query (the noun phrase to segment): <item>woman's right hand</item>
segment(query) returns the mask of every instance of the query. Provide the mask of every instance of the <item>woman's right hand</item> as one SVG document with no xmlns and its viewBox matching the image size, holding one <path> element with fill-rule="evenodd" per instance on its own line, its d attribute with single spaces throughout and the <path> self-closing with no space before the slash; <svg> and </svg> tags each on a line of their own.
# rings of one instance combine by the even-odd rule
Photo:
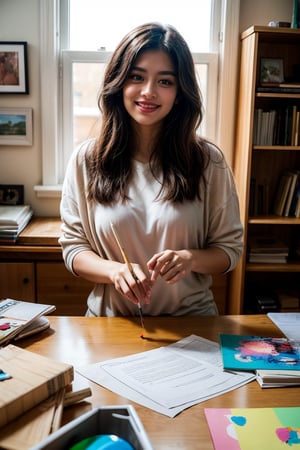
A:
<svg viewBox="0 0 300 450">
<path fill-rule="evenodd" d="M 126 264 L 119 263 L 117 269 L 114 273 L 112 279 L 114 285 L 116 290 L 123 296 L 135 304 L 142 303 L 150 304 L 150 299 L 151 291 L 153 284 L 150 279 L 150 275 L 149 273 L 148 278 L 138 264 L 132 264 L 133 271 L 131 271 Z"/>
</svg>

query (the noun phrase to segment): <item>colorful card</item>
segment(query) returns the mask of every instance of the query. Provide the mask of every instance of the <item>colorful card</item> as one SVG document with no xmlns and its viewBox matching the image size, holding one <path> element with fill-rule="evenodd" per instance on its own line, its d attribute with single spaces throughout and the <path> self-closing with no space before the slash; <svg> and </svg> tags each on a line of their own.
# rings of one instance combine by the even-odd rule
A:
<svg viewBox="0 0 300 450">
<path fill-rule="evenodd" d="M 261 369 L 268 370 L 300 370 L 300 351 L 299 344 L 286 338 L 265 337 L 237 335 L 220 334 L 220 342 L 224 369 L 233 370 L 244 370 L 253 371 Z"/>
<path fill-rule="evenodd" d="M 215 450 L 256 450 L 265 449 L 280 450 L 290 448 L 300 449 L 300 407 L 283 407 L 281 408 L 232 408 L 228 409 L 218 408 L 205 408 L 205 414 L 212 438 Z"/>
</svg>

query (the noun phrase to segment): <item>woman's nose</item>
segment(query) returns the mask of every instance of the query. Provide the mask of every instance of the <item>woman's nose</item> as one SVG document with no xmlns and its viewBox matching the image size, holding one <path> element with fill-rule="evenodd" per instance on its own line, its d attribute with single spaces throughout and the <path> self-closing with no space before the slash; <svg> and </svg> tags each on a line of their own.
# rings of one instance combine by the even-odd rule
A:
<svg viewBox="0 0 300 450">
<path fill-rule="evenodd" d="M 152 98 L 156 96 L 156 87 L 154 82 L 148 81 L 150 82 L 145 83 L 142 89 L 142 95 L 143 95 L 147 98 Z"/>
</svg>

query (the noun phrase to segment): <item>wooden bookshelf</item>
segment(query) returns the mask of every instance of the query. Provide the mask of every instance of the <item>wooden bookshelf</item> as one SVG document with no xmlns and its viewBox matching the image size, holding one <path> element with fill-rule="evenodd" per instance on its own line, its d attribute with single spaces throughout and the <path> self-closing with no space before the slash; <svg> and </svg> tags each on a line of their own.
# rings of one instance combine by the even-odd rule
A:
<svg viewBox="0 0 300 450">
<path fill-rule="evenodd" d="M 299 88 L 293 92 L 258 92 L 260 85 L 261 70 L 260 66 L 261 58 L 281 58 L 283 61 L 285 81 L 300 81 L 294 79 L 296 70 L 300 65 L 300 29 L 293 29 L 253 26 L 241 34 L 241 52 L 239 90 L 237 113 L 235 152 L 233 165 L 240 201 L 241 218 L 244 228 L 244 250 L 243 255 L 236 269 L 231 273 L 229 287 L 229 314 L 241 314 L 249 311 L 249 288 L 259 290 L 263 284 L 264 289 L 290 288 L 297 289 L 300 297 L 300 259 L 295 250 L 300 240 L 300 218 L 289 216 L 278 216 L 274 214 L 274 201 L 280 176 L 284 170 L 300 170 L 300 145 L 290 145 L 288 139 L 284 142 L 279 142 L 274 139 L 271 145 L 255 145 L 255 126 L 257 126 L 255 111 L 259 108 L 265 111 L 276 110 L 283 110 L 292 104 L 300 111 L 300 99 Z M 248 263 L 248 246 L 249 236 L 266 235 L 275 234 L 286 241 L 291 251 L 286 264 L 278 264 Z M 259 184 L 264 195 L 258 208 L 256 196 L 253 201 L 253 192 Z M 276 122 L 277 131 L 282 124 Z"/>
</svg>

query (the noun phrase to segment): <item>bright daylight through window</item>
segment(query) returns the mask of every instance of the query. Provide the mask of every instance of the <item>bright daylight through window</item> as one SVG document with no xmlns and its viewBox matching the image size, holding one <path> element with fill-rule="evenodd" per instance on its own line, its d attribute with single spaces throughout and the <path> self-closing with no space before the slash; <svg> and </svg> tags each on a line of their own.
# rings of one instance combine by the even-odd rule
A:
<svg viewBox="0 0 300 450">
<path fill-rule="evenodd" d="M 40 52 L 41 72 L 41 87 L 43 94 L 41 101 L 43 176 L 42 184 L 35 187 L 38 197 L 60 196 L 60 191 L 69 157 L 78 143 L 94 134 L 100 115 L 97 104 L 97 98 L 106 63 L 116 46 L 125 34 L 136 26 L 149 21 L 157 21 L 171 24 L 176 27 L 186 40 L 192 52 L 203 97 L 204 117 L 200 133 L 222 145 L 222 149 L 231 151 L 233 119 L 228 112 L 228 105 L 234 101 L 234 63 L 237 52 L 235 43 L 238 39 L 239 0 L 187 0 L 181 2 L 153 0 L 142 5 L 136 0 L 112 0 L 105 2 L 98 0 L 40 0 L 41 10 L 41 48 Z M 220 129 L 226 106 L 226 130 Z"/>
<path fill-rule="evenodd" d="M 196 6 L 194 0 L 187 0 L 183 3 L 170 0 L 153 0 L 140 9 L 140 2 L 136 0 L 125 2 L 121 0 L 114 0 L 104 5 L 100 0 L 69 0 L 69 34 L 65 40 L 67 48 L 63 49 L 64 84 L 63 82 L 64 104 L 69 113 L 67 117 L 73 117 L 72 124 L 64 117 L 64 128 L 65 132 L 63 137 L 64 147 L 70 151 L 83 140 L 93 135 L 97 127 L 99 112 L 97 105 L 97 95 L 105 67 L 105 63 L 109 57 L 110 52 L 114 50 L 125 34 L 136 26 L 149 21 L 158 21 L 171 24 L 177 28 L 186 40 L 193 53 L 196 67 L 205 105 L 206 106 L 207 92 L 208 62 L 212 64 L 212 60 L 208 60 L 200 53 L 209 54 L 211 50 L 211 7 L 213 3 L 209 0 L 200 0 Z M 213 138 L 213 123 L 209 124 L 205 114 L 201 132 Z"/>
</svg>

